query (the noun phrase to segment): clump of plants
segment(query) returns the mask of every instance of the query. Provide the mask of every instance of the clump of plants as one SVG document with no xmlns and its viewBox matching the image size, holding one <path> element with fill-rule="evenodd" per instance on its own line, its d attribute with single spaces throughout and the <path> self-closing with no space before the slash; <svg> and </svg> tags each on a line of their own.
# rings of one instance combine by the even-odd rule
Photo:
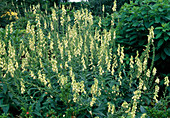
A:
<svg viewBox="0 0 170 118">
<path fill-rule="evenodd" d="M 137 49 L 140 52 L 142 52 L 144 47 L 147 45 L 147 37 L 148 31 L 147 29 L 152 26 L 154 27 L 154 31 L 155 35 L 153 41 L 154 41 L 155 49 L 155 57 L 154 62 L 155 60 L 155 65 L 158 69 L 159 73 L 169 74 L 169 70 L 167 70 L 168 66 L 170 63 L 169 59 L 170 53 L 170 24 L 169 19 L 170 21 L 170 10 L 169 8 L 170 6 L 168 1 L 156 0 L 157 1 L 149 0 L 137 0 L 133 3 L 132 0 L 130 4 L 124 4 L 121 8 L 119 12 L 119 16 L 118 19 L 119 21 L 117 25 L 117 42 L 124 45 L 125 47 L 125 51 L 134 55 L 135 55 Z M 153 59 L 152 57 L 149 58 Z M 150 51 L 153 52 L 153 50 Z"/>
<path fill-rule="evenodd" d="M 148 116 L 152 117 L 159 118 L 161 117 L 166 118 L 170 117 L 169 112 L 170 114 L 170 109 L 168 108 L 168 104 L 169 102 L 168 101 L 170 98 L 166 97 L 168 98 L 164 100 L 163 98 L 160 102 L 159 100 L 158 103 L 156 103 L 153 107 L 145 106 L 145 110 L 147 110 L 144 112 L 147 112 Z"/>
<path fill-rule="evenodd" d="M 100 17 L 103 13 L 103 4 L 105 7 L 105 15 L 114 13 L 112 11 L 112 9 L 115 4 L 113 0 L 97 0 L 99 1 L 93 0 L 88 0 L 89 8 L 93 14 L 93 15 L 97 16 L 100 15 Z M 124 3 L 130 3 L 130 1 L 133 1 L 131 0 L 118 0 L 116 1 L 117 11 L 121 10 L 120 9 L 122 5 L 123 7 Z M 134 1 L 136 0 L 133 0 Z"/>
<path fill-rule="evenodd" d="M 149 63 L 148 60 L 150 55 L 155 55 L 150 53 L 150 49 L 154 49 L 154 27 L 150 26 L 147 40 L 148 42 L 142 53 L 136 51 L 136 55 L 130 55 L 130 57 L 125 57 L 124 48 L 121 44 L 116 44 L 116 29 L 114 29 L 114 17 L 111 18 L 111 30 L 101 29 L 101 21 L 98 22 L 99 27 L 95 27 L 92 13 L 87 11 L 89 9 L 83 9 L 73 12 L 74 19 L 71 19 L 64 6 L 60 10 L 62 14 L 57 14 L 58 8 L 54 7 L 51 11 L 51 15 L 44 14 L 37 12 L 40 6 L 38 6 L 32 11 L 35 16 L 35 24 L 32 24 L 29 20 L 25 29 L 23 30 L 15 29 L 13 22 L 4 29 L 0 29 L 0 87 L 0 106 L 1 108 L 0 113 L 5 117 L 13 117 L 17 116 L 22 117 L 74 117 L 78 118 L 85 117 L 96 117 L 94 118 L 105 117 L 109 118 L 118 117 L 127 117 L 131 118 L 148 116 L 148 114 L 143 112 L 140 106 L 151 106 L 152 103 L 158 103 L 159 82 L 159 78 L 155 77 L 157 70 L 154 66 L 153 62 Z M 164 99 L 168 97 L 166 92 L 169 85 L 169 80 L 168 76 L 164 78 L 165 93 Z M 113 12 L 116 9 L 114 5 Z"/>
</svg>

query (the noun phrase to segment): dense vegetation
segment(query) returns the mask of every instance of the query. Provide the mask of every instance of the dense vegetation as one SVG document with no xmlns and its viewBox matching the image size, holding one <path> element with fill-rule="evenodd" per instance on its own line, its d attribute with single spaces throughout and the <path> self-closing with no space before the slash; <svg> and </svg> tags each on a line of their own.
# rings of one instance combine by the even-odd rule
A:
<svg viewBox="0 0 170 118">
<path fill-rule="evenodd" d="M 136 50 L 141 51 L 142 51 L 146 44 L 147 44 L 147 40 L 146 40 L 148 32 L 147 29 L 152 26 L 155 28 L 154 31 L 155 34 L 154 41 L 156 51 L 155 52 L 155 65 L 159 70 L 159 72 L 168 73 L 170 71 L 166 69 L 170 66 L 170 60 L 168 59 L 170 55 L 170 40 L 169 42 L 170 36 L 170 6 L 167 1 L 161 2 L 163 1 L 154 2 L 150 3 L 145 1 L 139 2 L 141 1 L 133 3 L 127 4 L 126 4 L 122 7 L 120 11 L 119 22 L 117 26 L 117 34 L 119 34 L 118 42 L 127 46 L 126 51 L 129 52 L 133 53 L 134 56 Z M 153 50 L 150 51 L 153 52 Z"/>
<path fill-rule="evenodd" d="M 78 4 L 63 3 L 55 2 L 53 7 L 49 0 L 43 1 L 39 4 L 30 6 L 30 4 L 35 4 L 30 0 L 29 3 L 24 3 L 18 7 L 16 3 L 21 1 L 14 1 L 13 4 L 2 0 L 3 12 L 1 12 L 1 18 L 0 41 L 0 117 L 4 118 L 13 117 L 40 118 L 45 117 L 56 118 L 60 118 L 64 117 L 69 118 L 124 118 L 165 118 L 170 117 L 169 101 L 170 95 L 168 63 L 169 63 L 170 46 L 169 42 L 170 38 L 169 32 L 169 1 L 158 1 L 147 0 L 131 2 L 124 0 L 118 2 L 120 11 L 116 11 L 116 1 L 111 4 L 105 4 L 107 0 L 100 3 L 106 5 L 99 5 L 92 0 L 88 3 L 83 2 Z M 101 10 L 96 11 L 93 7 L 97 8 L 98 5 Z M 8 4 L 12 6 L 10 11 L 8 8 Z M 76 7 L 80 4 L 81 8 Z M 123 2 L 127 3 L 122 6 Z"/>
</svg>

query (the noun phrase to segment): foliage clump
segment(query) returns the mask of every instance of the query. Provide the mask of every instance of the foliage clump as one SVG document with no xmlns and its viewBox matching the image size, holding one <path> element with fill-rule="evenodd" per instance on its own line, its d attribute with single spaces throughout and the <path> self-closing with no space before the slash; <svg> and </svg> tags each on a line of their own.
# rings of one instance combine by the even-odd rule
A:
<svg viewBox="0 0 170 118">
<path fill-rule="evenodd" d="M 129 4 L 124 4 L 121 8 L 118 15 L 118 19 L 119 21 L 117 25 L 117 33 L 118 37 L 117 38 L 117 42 L 124 45 L 125 47 L 125 51 L 134 55 L 137 49 L 140 52 L 142 52 L 144 47 L 147 45 L 147 37 L 148 31 L 147 29 L 152 26 L 156 29 L 154 29 L 155 36 L 153 42 L 154 40 L 155 50 L 155 65 L 158 69 L 158 71 L 168 75 L 169 71 L 170 70 L 167 70 L 169 63 L 170 65 L 170 60 L 168 59 L 170 55 L 170 16 L 170 5 L 168 1 L 164 0 L 165 1 L 157 0 L 153 2 L 153 0 L 138 0 L 134 2 L 130 1 L 132 2 Z M 150 51 L 153 52 L 153 50 Z"/>
</svg>

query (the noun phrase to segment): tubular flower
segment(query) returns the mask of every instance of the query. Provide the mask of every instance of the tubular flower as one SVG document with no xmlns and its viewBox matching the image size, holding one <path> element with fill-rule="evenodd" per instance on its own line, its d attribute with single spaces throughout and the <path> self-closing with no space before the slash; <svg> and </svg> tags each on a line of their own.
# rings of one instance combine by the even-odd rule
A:
<svg viewBox="0 0 170 118">
<path fill-rule="evenodd" d="M 164 86 L 165 84 L 168 88 L 169 84 L 169 80 L 167 75 L 164 79 Z"/>
</svg>

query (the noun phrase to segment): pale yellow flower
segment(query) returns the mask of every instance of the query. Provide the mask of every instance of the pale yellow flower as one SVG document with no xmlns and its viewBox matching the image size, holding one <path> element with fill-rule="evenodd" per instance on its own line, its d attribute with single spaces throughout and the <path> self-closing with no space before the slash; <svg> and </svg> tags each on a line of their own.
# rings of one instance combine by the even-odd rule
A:
<svg viewBox="0 0 170 118">
<path fill-rule="evenodd" d="M 155 81 L 158 85 L 160 81 L 158 77 Z"/>
<path fill-rule="evenodd" d="M 125 100 L 122 104 L 123 109 L 124 108 L 128 108 L 128 104 Z"/>
<path fill-rule="evenodd" d="M 167 75 L 164 79 L 164 85 L 169 86 L 169 80 Z"/>
</svg>

